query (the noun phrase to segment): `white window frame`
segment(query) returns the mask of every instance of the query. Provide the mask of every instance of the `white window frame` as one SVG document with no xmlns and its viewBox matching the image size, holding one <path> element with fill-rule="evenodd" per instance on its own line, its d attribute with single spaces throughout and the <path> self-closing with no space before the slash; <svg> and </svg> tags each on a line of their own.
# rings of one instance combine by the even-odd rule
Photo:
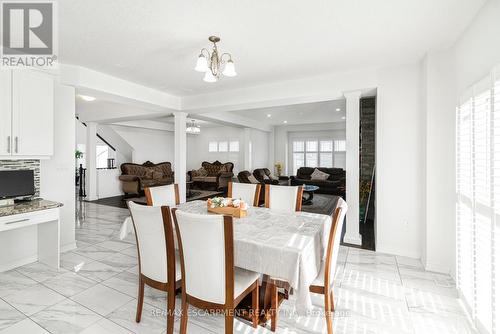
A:
<svg viewBox="0 0 500 334">
<path fill-rule="evenodd" d="M 295 164 L 295 154 L 302 154 L 303 156 L 304 166 L 301 167 L 307 166 L 307 154 L 312 153 L 316 154 L 316 162 L 315 166 L 308 166 L 311 167 L 328 167 L 326 166 L 320 166 L 321 154 L 330 153 L 331 155 L 331 161 L 332 163 L 330 167 L 334 167 L 334 144 L 335 140 L 332 138 L 326 138 L 323 137 L 319 138 L 292 138 L 291 142 L 292 144 L 291 150 L 292 150 L 291 160 L 292 164 L 292 168 L 294 168 L 293 172 L 294 174 L 299 166 Z M 321 151 L 321 142 L 325 142 L 327 141 L 332 142 L 332 151 Z M 309 142 L 316 142 L 316 150 L 308 150 L 307 143 Z M 295 150 L 295 142 L 303 142 L 303 150 Z"/>
</svg>

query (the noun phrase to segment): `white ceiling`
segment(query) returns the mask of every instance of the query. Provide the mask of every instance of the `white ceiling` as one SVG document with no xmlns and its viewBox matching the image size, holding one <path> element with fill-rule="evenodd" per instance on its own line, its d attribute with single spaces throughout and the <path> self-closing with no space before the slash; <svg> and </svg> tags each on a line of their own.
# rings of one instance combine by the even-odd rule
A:
<svg viewBox="0 0 500 334">
<path fill-rule="evenodd" d="M 345 100 L 334 100 L 336 101 L 331 101 L 312 103 L 300 104 L 285 106 L 247 110 L 236 111 L 232 112 L 268 125 L 283 125 L 312 124 L 330 122 L 345 122 Z"/>
<path fill-rule="evenodd" d="M 218 0 L 147 0 L 65 0 L 59 2 L 59 27 L 60 61 L 83 66 L 177 95 L 192 95 L 329 73 L 369 67 L 379 67 L 416 61 L 428 51 L 449 45 L 454 42 L 486 0 L 323 0 L 319 1 L 289 0 L 254 0 L 250 1 Z M 239 75 L 234 78 L 226 78 L 215 84 L 205 84 L 193 69 L 200 48 L 209 46 L 207 37 L 214 34 L 222 38 L 220 45 L 221 52 L 232 52 Z"/>
</svg>

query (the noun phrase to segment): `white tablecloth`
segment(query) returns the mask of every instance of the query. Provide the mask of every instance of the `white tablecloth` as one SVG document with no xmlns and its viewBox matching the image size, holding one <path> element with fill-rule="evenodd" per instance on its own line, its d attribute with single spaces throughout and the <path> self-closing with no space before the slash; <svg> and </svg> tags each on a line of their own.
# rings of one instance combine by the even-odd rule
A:
<svg viewBox="0 0 500 334">
<path fill-rule="evenodd" d="M 326 250 L 331 223 L 331 216 L 302 212 L 292 213 L 283 213 L 264 208 L 250 207 L 246 218 L 235 218 L 233 224 L 234 234 L 235 266 L 271 276 L 288 282 L 295 292 L 297 311 L 305 311 L 312 307 L 309 287 L 319 273 L 322 259 L 326 256 Z M 206 201 L 193 201 L 178 205 L 179 210 L 195 213 L 207 214 Z M 122 239 L 133 232 L 132 220 L 128 217 L 122 225 L 120 235 Z"/>
</svg>

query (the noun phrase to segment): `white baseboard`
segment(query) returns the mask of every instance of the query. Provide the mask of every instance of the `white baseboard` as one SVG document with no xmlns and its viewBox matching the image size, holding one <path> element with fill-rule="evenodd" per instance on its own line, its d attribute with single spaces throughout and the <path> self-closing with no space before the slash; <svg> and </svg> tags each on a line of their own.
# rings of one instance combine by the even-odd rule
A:
<svg viewBox="0 0 500 334">
<path fill-rule="evenodd" d="M 64 245 L 61 245 L 60 250 L 61 254 L 62 253 L 73 250 L 77 248 L 76 241 L 74 241 Z"/>
<path fill-rule="evenodd" d="M 415 259 L 421 259 L 421 254 L 418 252 L 407 252 L 396 249 L 390 247 L 386 247 L 377 245 L 376 248 L 376 252 L 378 253 L 382 253 L 391 255 L 402 256 Z"/>
<path fill-rule="evenodd" d="M 352 236 L 345 234 L 343 240 L 344 243 L 349 244 L 361 246 L 362 242 L 361 235 L 356 235 Z"/>
<path fill-rule="evenodd" d="M 448 265 L 442 264 L 443 263 L 438 263 L 427 261 L 424 266 L 426 271 L 430 271 L 445 274 L 450 274 L 451 276 L 451 271 Z"/>
<path fill-rule="evenodd" d="M 37 254 L 21 259 L 0 265 L 0 272 L 2 272 L 14 269 L 28 264 L 33 263 L 38 261 L 38 255 Z"/>
</svg>

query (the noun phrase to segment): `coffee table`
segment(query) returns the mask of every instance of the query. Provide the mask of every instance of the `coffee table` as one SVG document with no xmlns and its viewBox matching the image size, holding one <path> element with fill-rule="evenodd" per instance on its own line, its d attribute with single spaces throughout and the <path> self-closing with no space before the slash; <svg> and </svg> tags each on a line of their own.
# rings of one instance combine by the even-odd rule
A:
<svg viewBox="0 0 500 334">
<path fill-rule="evenodd" d="M 310 205 L 314 204 L 312 203 L 314 192 L 318 190 L 319 188 L 318 186 L 310 185 L 303 185 L 303 190 L 302 205 Z"/>
</svg>

